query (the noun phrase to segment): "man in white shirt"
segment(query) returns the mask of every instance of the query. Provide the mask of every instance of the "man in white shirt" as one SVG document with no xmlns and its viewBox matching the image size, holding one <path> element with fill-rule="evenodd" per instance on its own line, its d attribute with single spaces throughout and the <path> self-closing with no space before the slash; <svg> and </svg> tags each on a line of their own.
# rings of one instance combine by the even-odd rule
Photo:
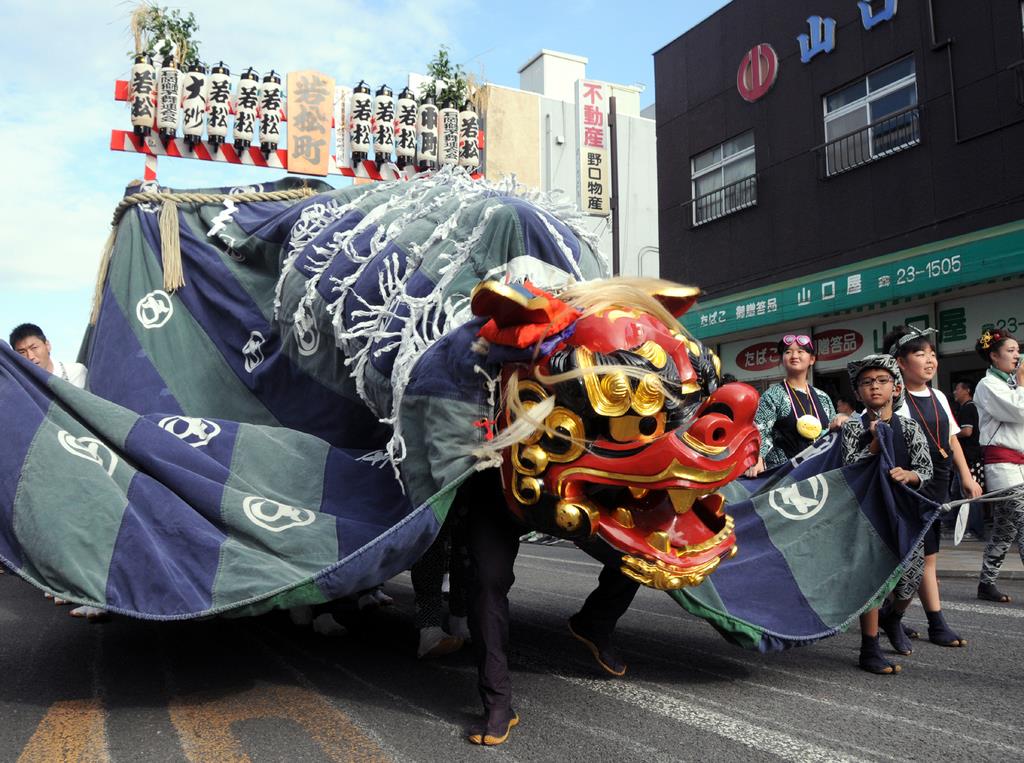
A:
<svg viewBox="0 0 1024 763">
<path fill-rule="evenodd" d="M 31 362 L 50 373 L 59 376 L 80 389 L 85 387 L 87 376 L 87 367 L 78 363 L 64 363 L 51 357 L 51 344 L 40 327 L 30 323 L 25 323 L 16 327 L 10 334 L 9 342 L 13 349 Z M 104 610 L 89 606 L 80 606 L 71 610 L 70 615 L 77 617 L 82 617 L 92 620 L 106 619 L 107 614 Z M 58 599 L 56 603 L 65 603 Z"/>
<path fill-rule="evenodd" d="M 9 342 L 13 349 L 27 359 L 47 372 L 59 376 L 79 388 L 84 388 L 87 376 L 87 370 L 85 366 L 77 363 L 65 363 L 51 358 L 51 344 L 46 338 L 41 328 L 35 324 L 25 323 L 18 326 L 11 332 Z"/>
</svg>

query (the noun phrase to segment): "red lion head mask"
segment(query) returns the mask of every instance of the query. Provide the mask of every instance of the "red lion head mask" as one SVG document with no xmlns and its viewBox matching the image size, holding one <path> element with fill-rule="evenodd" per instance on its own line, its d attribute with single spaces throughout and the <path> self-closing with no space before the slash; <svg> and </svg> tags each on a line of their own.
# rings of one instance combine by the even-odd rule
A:
<svg viewBox="0 0 1024 763">
<path fill-rule="evenodd" d="M 613 279 L 571 287 L 559 299 L 532 286 L 482 282 L 473 293 L 473 312 L 490 318 L 479 334 L 494 345 L 535 349 L 530 362 L 506 362 L 501 373 L 505 404 L 498 418 L 504 492 L 510 510 L 532 527 L 573 540 L 599 538 L 623 554 L 623 573 L 643 584 L 664 590 L 699 584 L 727 556 L 737 552 L 732 521 L 717 490 L 738 476 L 757 459 L 760 438 L 752 421 L 759 397 L 754 389 L 741 383 L 718 386 L 719 360 L 710 349 L 685 335 L 677 319 L 697 300 L 698 290 L 661 281 Z"/>
</svg>

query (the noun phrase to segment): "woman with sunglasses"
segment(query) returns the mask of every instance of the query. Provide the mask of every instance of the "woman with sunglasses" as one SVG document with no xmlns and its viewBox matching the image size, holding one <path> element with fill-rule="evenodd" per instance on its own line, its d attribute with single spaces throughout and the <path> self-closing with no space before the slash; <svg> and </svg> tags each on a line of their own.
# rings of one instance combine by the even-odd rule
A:
<svg viewBox="0 0 1024 763">
<path fill-rule="evenodd" d="M 799 453 L 828 431 L 838 429 L 847 417 L 837 416 L 831 400 L 826 393 L 811 386 L 808 381 L 808 374 L 816 359 L 814 343 L 810 336 L 801 334 L 786 334 L 778 343 L 779 360 L 787 376 L 784 381 L 770 386 L 761 396 L 755 419 L 762 440 L 759 461 L 747 470 L 746 476 L 753 477 L 785 462 Z"/>
<path fill-rule="evenodd" d="M 964 496 L 972 499 L 981 495 L 981 488 L 972 476 L 957 437 L 959 429 L 946 397 L 942 392 L 929 386 L 938 371 L 937 353 L 931 335 L 935 333 L 934 329 L 921 330 L 901 324 L 886 335 L 883 344 L 897 361 L 906 386 L 906 400 L 896 413 L 914 419 L 925 433 L 933 465 L 933 477 L 921 491 L 922 495 L 939 504 L 950 502 L 950 479 L 954 468 L 959 475 Z M 942 611 L 936 569 L 940 535 L 940 523 L 935 521 L 923 539 L 924 567 L 918 594 L 928 620 L 928 637 L 932 643 L 949 647 L 964 647 L 968 643 L 947 625 Z M 901 625 L 902 612 L 898 606 L 881 612 L 880 623 L 896 650 L 902 654 L 910 654 L 911 646 L 906 636 L 917 637 L 916 632 Z"/>
</svg>

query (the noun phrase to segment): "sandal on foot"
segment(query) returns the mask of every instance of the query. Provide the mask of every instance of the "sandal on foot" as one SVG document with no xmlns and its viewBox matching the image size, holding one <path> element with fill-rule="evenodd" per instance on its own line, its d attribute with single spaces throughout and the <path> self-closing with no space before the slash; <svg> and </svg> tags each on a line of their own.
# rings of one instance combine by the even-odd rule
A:
<svg viewBox="0 0 1024 763">
<path fill-rule="evenodd" d="M 967 640 L 960 637 L 956 632 L 951 629 L 945 621 L 941 610 L 934 612 L 925 612 L 929 622 L 928 629 L 928 637 L 931 642 L 938 645 L 948 647 L 965 647 L 967 644 Z"/>
<path fill-rule="evenodd" d="M 894 612 L 891 608 L 883 607 L 879 614 L 879 625 L 885 633 L 893 648 L 897 653 L 906 656 L 912 654 L 913 649 L 912 644 L 902 625 L 903 612 Z"/>
<path fill-rule="evenodd" d="M 580 621 L 578 614 L 569 618 L 568 626 L 571 634 L 588 647 L 600 667 L 605 671 L 613 676 L 620 677 L 626 673 L 627 665 L 607 641 L 587 631 L 585 624 Z"/>
<path fill-rule="evenodd" d="M 472 744 L 491 746 L 499 745 L 507 741 L 511 728 L 519 724 L 519 715 L 512 709 L 510 717 L 494 719 L 488 719 L 482 727 L 472 729 L 467 738 Z"/>
<path fill-rule="evenodd" d="M 882 654 L 877 635 L 873 637 L 862 636 L 862 641 L 858 666 L 863 670 L 878 675 L 894 675 L 901 672 L 901 665 L 888 661 Z"/>
<path fill-rule="evenodd" d="M 417 653 L 418 658 L 443 656 L 459 650 L 463 645 L 463 640 L 446 632 L 439 626 L 431 626 L 420 629 L 419 643 Z"/>
<path fill-rule="evenodd" d="M 1010 596 L 1003 593 L 997 589 L 994 583 L 979 583 L 977 594 L 978 599 L 1001 603 L 1010 603 L 1012 600 Z"/>
</svg>

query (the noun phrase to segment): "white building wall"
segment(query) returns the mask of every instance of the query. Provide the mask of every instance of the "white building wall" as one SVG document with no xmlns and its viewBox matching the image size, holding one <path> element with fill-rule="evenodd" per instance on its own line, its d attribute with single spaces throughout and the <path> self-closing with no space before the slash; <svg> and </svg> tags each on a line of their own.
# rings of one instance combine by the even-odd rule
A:
<svg viewBox="0 0 1024 763">
<path fill-rule="evenodd" d="M 659 272 L 657 182 L 655 121 L 637 116 L 625 116 L 620 113 L 618 117 L 620 257 L 620 275 L 657 277 Z M 575 102 L 542 98 L 540 102 L 541 171 L 542 189 L 549 192 L 559 190 L 579 205 L 578 185 L 579 149 Z M 599 248 L 610 264 L 612 257 L 611 216 L 605 217 L 585 216 L 588 228 L 599 238 Z"/>
</svg>

